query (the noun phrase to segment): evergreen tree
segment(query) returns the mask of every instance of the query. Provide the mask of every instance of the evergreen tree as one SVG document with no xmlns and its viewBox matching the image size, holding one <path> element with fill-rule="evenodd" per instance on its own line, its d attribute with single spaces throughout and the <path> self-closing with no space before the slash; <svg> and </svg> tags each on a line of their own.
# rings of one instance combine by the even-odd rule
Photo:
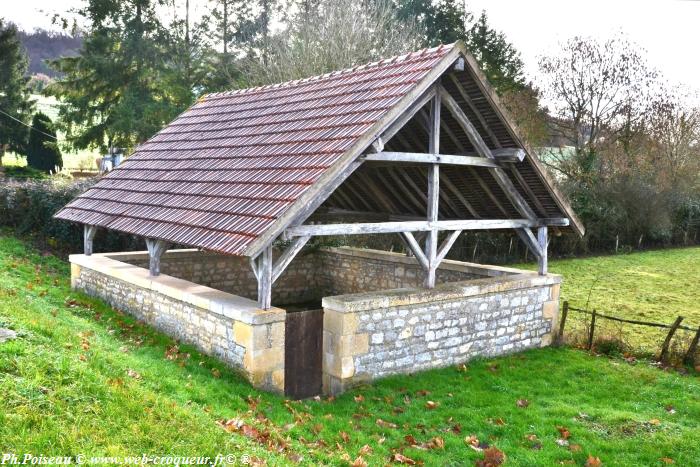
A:
<svg viewBox="0 0 700 467">
<path fill-rule="evenodd" d="M 26 152 L 27 128 L 25 124 L 29 118 L 33 104 L 29 97 L 29 90 L 27 86 L 29 78 L 25 76 L 27 69 L 27 59 L 19 39 L 16 27 L 12 24 L 5 24 L 0 17 L 0 167 L 2 163 L 2 157 L 7 149 L 21 153 Z"/>
<path fill-rule="evenodd" d="M 63 167 L 62 157 L 56 143 L 56 134 L 51 121 L 49 117 L 41 112 L 37 112 L 32 119 L 32 127 L 29 131 L 29 139 L 27 147 L 27 164 L 31 167 L 47 173 L 55 171 Z"/>
<path fill-rule="evenodd" d="M 499 94 L 507 92 L 524 90 L 526 84 L 523 71 L 524 65 L 519 53 L 515 47 L 510 43 L 502 32 L 497 31 L 490 27 L 486 13 L 482 11 L 480 18 L 466 31 L 465 40 L 467 47 L 475 57 L 487 78 Z"/>
<path fill-rule="evenodd" d="M 173 49 L 168 42 L 172 36 L 164 31 L 156 7 L 161 4 L 156 0 L 87 0 L 87 5 L 76 12 L 85 22 L 84 42 L 79 56 L 60 58 L 51 64 L 64 75 L 61 79 L 47 88 L 47 92 L 57 97 L 62 103 L 59 110 L 59 125 L 66 135 L 67 142 L 75 148 L 99 147 L 103 149 L 112 146 L 131 148 L 151 136 L 192 102 L 194 93 L 175 89 L 166 75 L 172 62 L 169 55 Z"/>
</svg>

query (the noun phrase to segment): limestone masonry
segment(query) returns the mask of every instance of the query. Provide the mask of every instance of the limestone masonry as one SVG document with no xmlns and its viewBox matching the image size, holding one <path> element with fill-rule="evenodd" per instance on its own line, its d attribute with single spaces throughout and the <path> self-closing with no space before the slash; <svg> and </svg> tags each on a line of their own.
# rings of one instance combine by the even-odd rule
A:
<svg viewBox="0 0 700 467">
<path fill-rule="evenodd" d="M 129 313 L 169 335 L 220 359 L 241 372 L 254 386 L 277 392 L 284 392 L 285 319 L 287 306 L 323 307 L 323 388 L 325 393 L 336 394 L 354 385 L 391 374 L 412 372 L 460 363 L 476 356 L 492 356 L 550 344 L 558 321 L 560 277 L 504 268 L 444 260 L 437 274 L 438 286 L 430 290 L 421 288 L 423 275 L 415 259 L 401 254 L 348 248 L 331 248 L 303 252 L 294 260 L 273 287 L 273 304 L 281 307 L 262 311 L 254 300 L 257 284 L 247 258 L 217 255 L 193 250 L 173 250 L 163 256 L 160 276 L 149 277 L 146 252 L 71 255 L 73 288 L 103 299 L 115 308 Z"/>
</svg>

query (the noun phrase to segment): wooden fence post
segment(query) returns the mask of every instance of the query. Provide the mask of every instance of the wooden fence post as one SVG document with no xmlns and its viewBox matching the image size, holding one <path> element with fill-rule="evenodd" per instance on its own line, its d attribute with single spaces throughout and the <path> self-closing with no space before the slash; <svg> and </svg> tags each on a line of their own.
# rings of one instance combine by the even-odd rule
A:
<svg viewBox="0 0 700 467">
<path fill-rule="evenodd" d="M 697 350 L 698 344 L 700 340 L 700 326 L 696 332 L 696 333 L 684 358 L 683 363 L 687 365 L 694 365 L 695 361 L 695 357 Z"/>
<path fill-rule="evenodd" d="M 594 333 L 596 321 L 596 317 L 597 313 L 595 309 L 594 309 L 592 313 L 592 317 L 591 322 L 588 339 L 588 344 L 587 346 L 588 350 L 591 350 L 593 346 Z"/>
<path fill-rule="evenodd" d="M 680 325 L 684 318 L 680 316 L 678 316 L 675 321 L 672 325 L 664 341 L 659 359 L 660 362 L 665 363 L 668 357 L 668 349 L 670 345 L 672 339 L 676 331 Z"/>
<path fill-rule="evenodd" d="M 556 343 L 558 345 L 562 345 L 563 339 L 564 329 L 568 313 L 569 305 L 568 301 L 564 301 L 563 304 L 562 313 L 559 325 L 558 333 Z"/>
</svg>

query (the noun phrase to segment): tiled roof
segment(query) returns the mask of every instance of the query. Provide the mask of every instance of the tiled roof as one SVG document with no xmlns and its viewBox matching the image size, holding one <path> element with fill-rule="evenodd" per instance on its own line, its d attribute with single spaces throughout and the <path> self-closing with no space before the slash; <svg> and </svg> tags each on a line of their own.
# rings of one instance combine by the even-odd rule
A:
<svg viewBox="0 0 700 467">
<path fill-rule="evenodd" d="M 364 134 L 423 79 L 453 46 L 442 46 L 320 76 L 276 85 L 207 95 L 142 145 L 121 165 L 60 211 L 57 218 L 234 255 L 244 254 L 248 246 L 261 235 Z"/>
</svg>

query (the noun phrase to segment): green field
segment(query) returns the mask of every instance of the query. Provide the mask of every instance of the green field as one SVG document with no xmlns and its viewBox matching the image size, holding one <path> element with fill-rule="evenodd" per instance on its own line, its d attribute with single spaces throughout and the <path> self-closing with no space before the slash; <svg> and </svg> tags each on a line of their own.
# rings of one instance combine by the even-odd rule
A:
<svg viewBox="0 0 700 467">
<path fill-rule="evenodd" d="M 700 325 L 700 247 L 661 250 L 619 255 L 550 261 L 550 272 L 563 275 L 564 279 L 561 291 L 561 300 L 568 300 L 572 306 L 630 319 L 672 324 L 678 315 L 685 317 L 683 324 L 696 328 Z M 620 335 L 633 346 L 652 352 L 658 351 L 666 331 L 655 328 L 625 325 L 621 327 L 610 322 L 601 322 L 601 333 Z M 585 315 L 571 313 L 572 329 L 581 330 Z M 678 345 L 692 338 L 692 333 L 685 331 L 678 334 Z M 524 265 L 531 268 L 535 266 Z"/>
<path fill-rule="evenodd" d="M 99 151 L 93 150 L 67 151 L 65 147 L 61 146 L 62 155 L 64 164 L 64 169 L 69 171 L 84 170 L 96 170 L 96 166 L 94 160 L 101 155 Z M 54 122 L 58 115 L 57 101 L 54 97 L 50 97 L 34 94 L 31 98 L 36 101 L 35 106 L 36 110 L 46 113 Z M 3 156 L 3 165 L 7 165 L 26 166 L 26 158 L 13 153 L 8 153 Z M 59 132 L 57 136 L 60 143 L 64 135 Z"/>
<path fill-rule="evenodd" d="M 496 448 L 507 456 L 507 465 L 522 466 L 564 464 L 585 465 L 590 455 L 608 465 L 692 465 L 700 456 L 700 379 L 662 371 L 640 361 L 632 365 L 620 360 L 590 356 L 582 351 L 549 348 L 501 358 L 470 362 L 467 366 L 389 378 L 330 400 L 295 402 L 254 390 L 244 380 L 218 362 L 149 329 L 100 302 L 69 290 L 69 265 L 53 256 L 41 255 L 14 238 L 0 235 L 0 325 L 18 331 L 20 338 L 0 345 L 0 452 L 95 456 L 158 455 L 215 456 L 219 454 L 249 455 L 275 466 L 289 463 L 347 465 L 359 458 L 370 465 L 386 465 L 404 457 L 430 465 L 469 465 L 484 457 L 483 447 Z M 565 294 L 577 296 L 571 280 Z M 226 431 L 219 422 L 233 420 Z"/>
</svg>

